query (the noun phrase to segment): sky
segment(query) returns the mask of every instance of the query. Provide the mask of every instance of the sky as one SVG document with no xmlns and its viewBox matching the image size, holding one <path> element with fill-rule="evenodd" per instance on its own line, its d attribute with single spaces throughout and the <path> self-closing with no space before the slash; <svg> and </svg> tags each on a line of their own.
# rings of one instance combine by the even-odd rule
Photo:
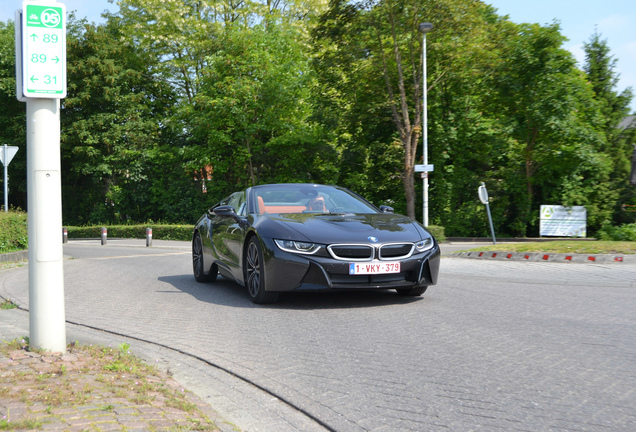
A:
<svg viewBox="0 0 636 432">
<path fill-rule="evenodd" d="M 572 52 L 582 68 L 584 60 L 583 43 L 588 42 L 596 30 L 607 43 L 610 48 L 610 53 L 617 61 L 615 71 L 621 76 L 616 90 L 621 91 L 631 86 L 636 95 L 636 0 L 484 0 L 484 2 L 494 6 L 500 15 L 508 15 L 510 20 L 517 23 L 529 23 L 550 24 L 556 20 L 560 23 L 562 34 L 570 40 L 564 44 L 564 48 Z M 66 5 L 67 11 L 76 10 L 78 18 L 85 17 L 90 21 L 98 23 L 103 21 L 100 14 L 106 9 L 112 12 L 119 11 L 117 5 L 105 0 L 67 0 L 62 2 Z M 15 9 L 22 9 L 22 0 L 0 0 L 0 21 L 13 20 Z M 636 114 L 636 100 L 632 100 L 631 111 Z"/>
</svg>

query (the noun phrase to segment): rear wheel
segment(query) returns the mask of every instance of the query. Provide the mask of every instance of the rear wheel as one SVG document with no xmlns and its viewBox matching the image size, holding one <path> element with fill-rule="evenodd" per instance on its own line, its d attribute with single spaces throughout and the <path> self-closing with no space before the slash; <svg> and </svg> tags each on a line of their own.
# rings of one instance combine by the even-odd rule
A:
<svg viewBox="0 0 636 432">
<path fill-rule="evenodd" d="M 195 279 L 199 282 L 213 282 L 217 278 L 218 269 L 215 263 L 210 268 L 208 274 L 205 274 L 204 268 L 203 249 L 202 240 L 200 234 L 196 232 L 193 238 L 192 249 L 193 271 Z"/>
<path fill-rule="evenodd" d="M 415 287 L 406 289 L 396 289 L 397 293 L 402 296 L 420 296 L 426 291 L 428 287 L 426 286 L 419 286 Z"/>
<path fill-rule="evenodd" d="M 248 244 L 245 259 L 245 281 L 248 292 L 252 301 L 257 304 L 261 304 L 274 303 L 279 297 L 279 292 L 266 292 L 265 287 L 264 266 L 263 255 L 260 244 L 257 237 L 252 237 Z"/>
</svg>

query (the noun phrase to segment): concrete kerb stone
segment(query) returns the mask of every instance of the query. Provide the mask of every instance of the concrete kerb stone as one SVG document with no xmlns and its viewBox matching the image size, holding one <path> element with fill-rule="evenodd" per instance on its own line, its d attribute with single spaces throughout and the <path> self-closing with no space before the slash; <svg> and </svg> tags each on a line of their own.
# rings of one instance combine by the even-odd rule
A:
<svg viewBox="0 0 636 432">
<path fill-rule="evenodd" d="M 23 251 L 14 252 L 10 253 L 0 254 L 0 262 L 8 262 L 10 263 L 15 262 L 19 262 L 23 261 L 28 260 L 28 249 Z"/>
<path fill-rule="evenodd" d="M 451 257 L 488 260 L 509 261 L 548 262 L 568 263 L 589 264 L 636 264 L 636 255 L 591 254 L 578 254 L 535 252 L 520 252 L 498 251 L 471 251 L 467 252 L 460 252 L 447 255 Z"/>
</svg>

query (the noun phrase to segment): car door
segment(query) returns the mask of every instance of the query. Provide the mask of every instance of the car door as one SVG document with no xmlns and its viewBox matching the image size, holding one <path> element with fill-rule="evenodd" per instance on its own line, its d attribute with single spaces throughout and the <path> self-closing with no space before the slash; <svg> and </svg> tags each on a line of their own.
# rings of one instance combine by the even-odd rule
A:
<svg viewBox="0 0 636 432">
<path fill-rule="evenodd" d="M 240 268 L 243 240 L 245 233 L 245 229 L 235 218 L 226 216 L 215 216 L 213 222 L 212 240 L 219 260 L 229 268 L 232 273 L 236 274 L 240 274 Z M 244 218 L 246 213 L 245 196 L 245 192 L 238 192 L 231 195 L 226 201 L 226 205 L 232 206 L 239 217 Z"/>
</svg>

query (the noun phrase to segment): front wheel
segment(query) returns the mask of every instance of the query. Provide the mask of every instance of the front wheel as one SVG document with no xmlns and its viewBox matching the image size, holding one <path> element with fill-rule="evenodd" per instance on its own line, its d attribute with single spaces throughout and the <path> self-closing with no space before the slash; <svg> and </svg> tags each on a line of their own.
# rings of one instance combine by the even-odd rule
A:
<svg viewBox="0 0 636 432">
<path fill-rule="evenodd" d="M 202 240 L 200 234 L 196 232 L 193 238 L 192 249 L 193 271 L 195 280 L 199 282 L 213 282 L 217 278 L 218 270 L 216 264 L 213 264 L 209 270 L 208 274 L 205 274 L 204 268 L 203 249 Z"/>
<path fill-rule="evenodd" d="M 266 281 L 264 275 L 264 266 L 263 255 L 259 241 L 257 237 L 252 237 L 248 244 L 245 259 L 245 283 L 252 301 L 257 304 L 275 303 L 280 293 L 276 292 L 267 292 L 265 289 Z"/>
<path fill-rule="evenodd" d="M 426 291 L 428 287 L 426 286 L 419 286 L 415 287 L 406 289 L 396 289 L 398 295 L 405 296 L 420 296 Z"/>
</svg>

